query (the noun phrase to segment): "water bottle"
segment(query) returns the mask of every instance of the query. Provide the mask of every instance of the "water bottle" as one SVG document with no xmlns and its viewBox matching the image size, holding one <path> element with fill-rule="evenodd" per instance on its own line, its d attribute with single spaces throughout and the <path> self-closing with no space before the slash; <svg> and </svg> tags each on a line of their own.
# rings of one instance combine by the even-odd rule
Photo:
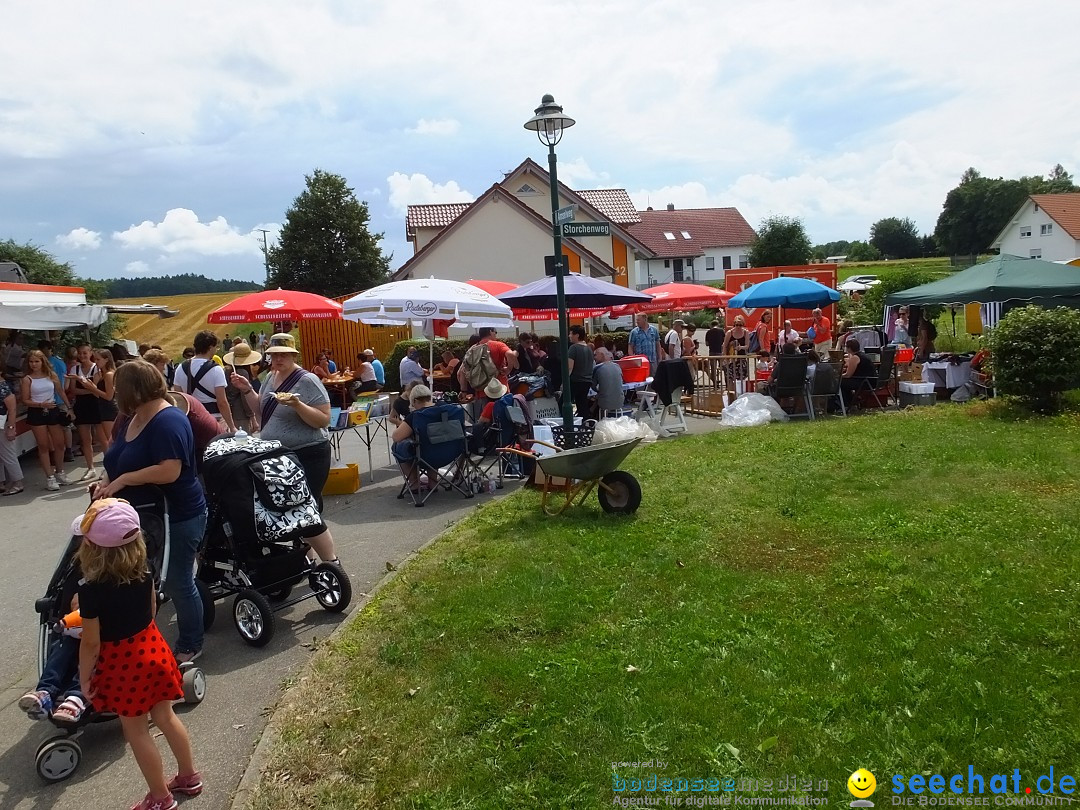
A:
<svg viewBox="0 0 1080 810">
<path fill-rule="evenodd" d="M 425 473 L 420 475 L 419 480 L 419 484 L 420 488 L 425 489 L 429 487 L 429 480 L 428 475 Z"/>
<path fill-rule="evenodd" d="M 492 477 L 488 477 L 486 483 L 486 487 L 489 494 L 494 494 L 497 488 L 496 480 Z"/>
<path fill-rule="evenodd" d="M 241 428 L 236 431 L 233 438 L 239 446 L 245 446 L 250 442 L 251 438 L 248 433 Z"/>
</svg>

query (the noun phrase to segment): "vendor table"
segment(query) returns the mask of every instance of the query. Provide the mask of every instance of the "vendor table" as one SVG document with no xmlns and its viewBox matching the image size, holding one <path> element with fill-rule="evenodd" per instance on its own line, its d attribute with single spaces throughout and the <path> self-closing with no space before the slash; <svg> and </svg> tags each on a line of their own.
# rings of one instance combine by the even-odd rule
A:
<svg viewBox="0 0 1080 810">
<path fill-rule="evenodd" d="M 971 362 L 967 361 L 957 364 L 946 361 L 936 361 L 923 364 L 922 378 L 923 382 L 932 382 L 936 388 L 954 389 L 963 386 L 969 381 L 971 374 Z"/>
<path fill-rule="evenodd" d="M 330 442 L 334 452 L 336 460 L 341 461 L 341 443 L 345 433 L 351 430 L 363 442 L 367 449 L 370 479 L 374 483 L 374 471 L 372 455 L 372 444 L 377 438 L 380 432 L 384 435 L 389 459 L 390 455 L 390 437 L 389 428 L 390 422 L 388 416 L 380 416 L 371 418 L 359 425 L 351 425 L 341 428 L 330 428 L 329 433 Z"/>
</svg>

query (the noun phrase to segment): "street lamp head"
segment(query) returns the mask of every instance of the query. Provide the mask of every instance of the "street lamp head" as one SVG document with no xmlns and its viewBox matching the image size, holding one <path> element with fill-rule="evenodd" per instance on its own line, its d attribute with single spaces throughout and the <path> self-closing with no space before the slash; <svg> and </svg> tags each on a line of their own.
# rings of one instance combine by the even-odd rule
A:
<svg viewBox="0 0 1080 810">
<path fill-rule="evenodd" d="M 561 139 L 564 130 L 574 125 L 575 120 L 563 114 L 563 107 L 556 104 L 552 95 L 544 94 L 540 106 L 535 109 L 534 117 L 524 124 L 525 128 L 536 132 L 541 142 L 550 147 L 557 145 Z"/>
</svg>

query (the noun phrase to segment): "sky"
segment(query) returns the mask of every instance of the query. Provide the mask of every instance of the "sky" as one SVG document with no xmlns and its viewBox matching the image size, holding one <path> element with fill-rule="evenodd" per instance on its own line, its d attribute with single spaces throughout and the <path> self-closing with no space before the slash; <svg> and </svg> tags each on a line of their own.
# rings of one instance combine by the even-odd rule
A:
<svg viewBox="0 0 1080 810">
<path fill-rule="evenodd" d="M 932 232 L 946 194 L 970 165 L 990 177 L 1046 174 L 1056 162 L 1080 177 L 1079 2 L 1027 6 L 999 0 L 759 0 L 755 2 L 592 0 L 515 3 L 484 0 L 348 0 L 192 2 L 6 2 L 0 6 L 5 55 L 0 84 L 0 238 L 37 244 L 91 279 L 198 272 L 214 278 L 263 280 L 263 235 L 272 245 L 287 211 L 316 167 L 342 176 L 370 209 L 370 226 L 395 269 L 413 254 L 404 232 L 408 204 L 472 201 L 528 157 L 546 167 L 547 148 L 522 126 L 547 92 L 577 121 L 557 147 L 559 179 L 574 189 L 625 188 L 639 208 L 735 206 L 755 228 L 768 215 L 798 216 L 813 243 L 868 238 L 870 226 L 882 217 L 910 217 L 924 234 Z"/>
</svg>

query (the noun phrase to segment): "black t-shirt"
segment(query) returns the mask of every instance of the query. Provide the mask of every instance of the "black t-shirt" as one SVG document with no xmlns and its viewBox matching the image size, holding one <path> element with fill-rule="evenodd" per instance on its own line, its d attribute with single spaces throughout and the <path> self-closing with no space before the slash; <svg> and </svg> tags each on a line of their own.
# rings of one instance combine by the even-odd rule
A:
<svg viewBox="0 0 1080 810">
<path fill-rule="evenodd" d="M 133 636 L 145 629 L 152 621 L 151 601 L 153 589 L 153 579 L 148 573 L 141 581 L 120 585 L 112 583 L 81 581 L 79 587 L 79 605 L 81 616 L 86 619 L 99 619 L 102 641 L 120 641 Z"/>
<path fill-rule="evenodd" d="M 393 405 L 393 410 L 397 413 L 399 417 L 405 420 L 410 411 L 410 406 L 409 401 L 404 398 L 399 396 L 395 401 Z"/>
<path fill-rule="evenodd" d="M 705 338 L 709 351 L 709 355 L 721 355 L 725 336 L 724 329 L 719 327 L 712 327 L 706 333 Z"/>
<path fill-rule="evenodd" d="M 591 381 L 594 364 L 593 351 L 589 345 L 583 342 L 577 342 L 569 344 L 568 351 L 568 359 L 574 361 L 574 366 L 570 374 L 572 382 L 578 383 Z"/>
</svg>

